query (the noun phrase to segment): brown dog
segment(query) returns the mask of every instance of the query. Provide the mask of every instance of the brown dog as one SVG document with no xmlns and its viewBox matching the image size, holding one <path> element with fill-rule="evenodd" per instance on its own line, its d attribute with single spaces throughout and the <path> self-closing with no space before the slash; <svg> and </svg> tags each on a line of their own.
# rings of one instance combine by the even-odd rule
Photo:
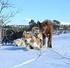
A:
<svg viewBox="0 0 70 68">
<path fill-rule="evenodd" d="M 39 22 L 37 23 L 39 28 L 40 28 L 41 31 L 43 35 L 43 40 L 45 46 L 46 43 L 46 36 L 48 38 L 47 47 L 52 48 L 52 36 L 53 26 L 52 21 L 48 20 L 46 20 L 41 23 Z"/>
</svg>

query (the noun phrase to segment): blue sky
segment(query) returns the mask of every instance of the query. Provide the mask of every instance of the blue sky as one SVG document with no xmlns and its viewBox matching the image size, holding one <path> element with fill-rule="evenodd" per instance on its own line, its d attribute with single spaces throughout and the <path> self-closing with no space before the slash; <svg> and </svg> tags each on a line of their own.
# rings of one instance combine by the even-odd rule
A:
<svg viewBox="0 0 70 68">
<path fill-rule="evenodd" d="M 50 20 L 54 19 L 58 20 L 62 22 L 70 22 L 70 0 L 9 0 L 10 2 L 10 3 L 14 4 L 14 7 L 18 9 L 17 10 L 20 12 L 13 18 L 13 21 L 9 24 L 28 24 L 28 21 L 30 21 L 30 19 L 34 19 L 35 21 L 39 21 L 37 20 L 41 21 L 47 19 L 52 19 Z"/>
</svg>

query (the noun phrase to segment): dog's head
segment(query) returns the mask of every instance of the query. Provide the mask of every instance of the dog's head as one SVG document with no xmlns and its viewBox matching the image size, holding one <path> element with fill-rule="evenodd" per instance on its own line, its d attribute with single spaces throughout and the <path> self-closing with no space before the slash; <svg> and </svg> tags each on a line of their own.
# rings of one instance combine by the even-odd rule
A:
<svg viewBox="0 0 70 68">
<path fill-rule="evenodd" d="M 32 38 L 32 34 L 29 32 L 25 32 L 24 34 L 24 38 L 28 39 L 31 38 Z"/>
<path fill-rule="evenodd" d="M 32 45 L 33 39 L 32 38 L 32 34 L 29 32 L 25 32 L 24 35 L 25 43 L 29 45 Z"/>
<path fill-rule="evenodd" d="M 40 29 L 37 27 L 33 27 L 32 30 L 33 35 L 36 36 L 40 33 Z"/>
</svg>

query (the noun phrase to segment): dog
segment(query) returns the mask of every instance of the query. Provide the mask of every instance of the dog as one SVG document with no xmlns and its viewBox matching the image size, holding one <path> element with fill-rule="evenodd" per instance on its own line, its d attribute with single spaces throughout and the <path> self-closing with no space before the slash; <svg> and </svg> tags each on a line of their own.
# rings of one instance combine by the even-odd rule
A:
<svg viewBox="0 0 70 68">
<path fill-rule="evenodd" d="M 33 46 L 33 41 L 31 32 L 27 32 L 25 31 L 23 35 L 23 37 L 25 40 L 25 42 L 26 46 L 30 48 L 30 49 L 34 49 L 33 48 L 32 44 Z"/>
<path fill-rule="evenodd" d="M 31 32 L 24 32 L 24 35 L 23 33 L 25 40 L 25 42 L 28 47 L 32 49 L 37 48 L 39 49 L 42 48 L 43 44 L 43 39 L 42 34 L 37 27 L 34 27 Z M 36 28 L 36 29 L 35 30 L 35 28 Z"/>
<path fill-rule="evenodd" d="M 32 37 L 34 41 L 34 45 L 33 46 L 38 48 L 42 48 L 43 46 L 43 37 L 42 33 L 38 27 L 34 27 L 33 26 L 32 31 L 33 36 Z"/>
<path fill-rule="evenodd" d="M 40 48 L 38 49 L 42 48 L 43 44 L 42 35 L 40 34 L 36 35 L 38 36 L 34 36 L 32 37 L 34 42 L 33 45 L 33 47 L 38 48 Z"/>
</svg>

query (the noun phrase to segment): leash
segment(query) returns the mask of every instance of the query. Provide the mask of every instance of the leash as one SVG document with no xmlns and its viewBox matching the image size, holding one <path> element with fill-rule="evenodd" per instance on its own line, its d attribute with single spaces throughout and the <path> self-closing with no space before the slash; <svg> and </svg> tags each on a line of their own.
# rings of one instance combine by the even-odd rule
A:
<svg viewBox="0 0 70 68">
<path fill-rule="evenodd" d="M 29 60 L 23 62 L 19 64 L 15 65 L 12 67 L 10 68 L 20 68 L 22 66 L 30 63 L 36 61 L 40 58 L 42 54 L 41 49 L 40 50 L 38 56 Z"/>
</svg>

